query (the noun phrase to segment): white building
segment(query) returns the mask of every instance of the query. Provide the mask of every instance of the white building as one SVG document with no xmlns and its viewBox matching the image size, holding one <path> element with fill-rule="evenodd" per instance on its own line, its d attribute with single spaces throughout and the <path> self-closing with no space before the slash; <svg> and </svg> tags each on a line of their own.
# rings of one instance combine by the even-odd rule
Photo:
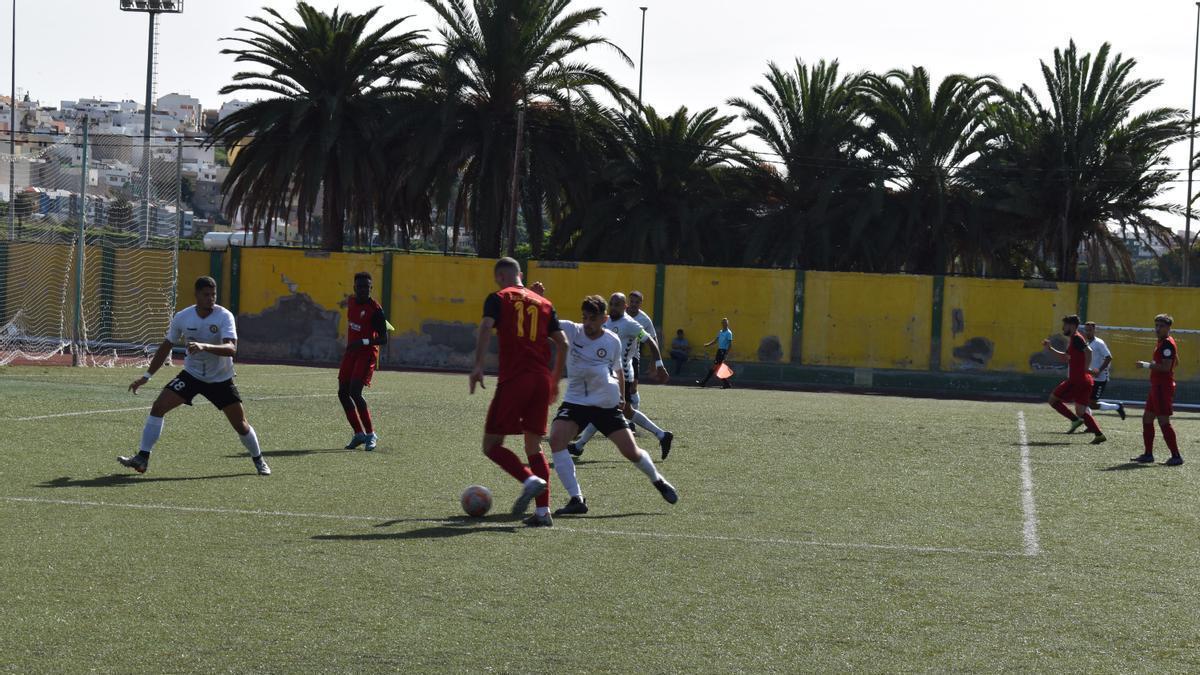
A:
<svg viewBox="0 0 1200 675">
<path fill-rule="evenodd" d="M 245 108 L 251 105 L 251 102 L 243 101 L 234 99 L 227 102 L 222 105 L 219 111 L 218 120 L 224 120 L 228 115 Z"/>
<path fill-rule="evenodd" d="M 190 96 L 176 93 L 170 93 L 159 98 L 156 103 L 156 112 L 160 111 L 172 117 L 178 122 L 178 126 L 187 130 L 196 131 L 200 129 L 203 113 L 203 108 L 199 100 Z"/>
</svg>

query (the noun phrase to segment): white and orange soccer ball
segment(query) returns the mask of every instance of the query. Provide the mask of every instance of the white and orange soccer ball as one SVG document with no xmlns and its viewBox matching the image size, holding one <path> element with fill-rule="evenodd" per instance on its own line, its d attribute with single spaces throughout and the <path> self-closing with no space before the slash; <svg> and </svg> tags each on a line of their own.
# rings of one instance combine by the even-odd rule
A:
<svg viewBox="0 0 1200 675">
<path fill-rule="evenodd" d="M 465 513 L 472 517 L 481 517 L 489 511 L 492 505 L 492 493 L 488 488 L 478 485 L 473 485 L 466 488 L 463 492 L 460 499 L 462 507 Z"/>
</svg>

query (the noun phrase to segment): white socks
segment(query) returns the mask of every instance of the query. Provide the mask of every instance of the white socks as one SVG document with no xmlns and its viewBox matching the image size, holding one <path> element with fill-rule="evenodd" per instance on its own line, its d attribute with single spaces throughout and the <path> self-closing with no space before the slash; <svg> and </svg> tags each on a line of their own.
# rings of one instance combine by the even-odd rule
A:
<svg viewBox="0 0 1200 675">
<path fill-rule="evenodd" d="M 139 448 L 141 452 L 150 453 L 161 435 L 164 419 L 163 417 L 156 417 L 152 415 L 148 416 L 143 429 L 141 442 Z"/>
<path fill-rule="evenodd" d="M 252 426 L 247 425 L 249 429 L 248 433 L 244 435 L 238 435 L 243 445 L 249 452 L 251 457 L 256 458 L 261 456 L 261 451 L 256 433 Z"/>
<path fill-rule="evenodd" d="M 635 463 L 638 468 L 649 477 L 652 482 L 656 482 L 662 478 L 649 455 L 645 450 L 638 448 L 638 453 L 639 459 Z"/>
<path fill-rule="evenodd" d="M 636 393 L 629 397 L 631 405 L 635 410 L 640 408 L 640 393 Z"/>
<path fill-rule="evenodd" d="M 579 438 L 575 443 L 577 448 L 581 448 L 585 446 L 588 441 L 592 438 L 597 431 L 597 429 L 594 425 L 590 424 L 582 431 Z"/>
<path fill-rule="evenodd" d="M 651 432 L 659 439 L 661 440 L 666 433 L 653 422 L 643 413 L 639 410 L 635 410 L 632 419 L 634 423 Z"/>
<path fill-rule="evenodd" d="M 1119 409 L 1119 404 L 1102 401 L 1098 403 L 1098 409 L 1104 411 L 1114 411 Z"/>
<path fill-rule="evenodd" d="M 576 476 L 575 466 L 572 457 L 568 451 L 564 449 L 553 453 L 552 455 L 555 471 L 561 483 L 570 497 L 581 497 L 582 495 Z"/>
</svg>

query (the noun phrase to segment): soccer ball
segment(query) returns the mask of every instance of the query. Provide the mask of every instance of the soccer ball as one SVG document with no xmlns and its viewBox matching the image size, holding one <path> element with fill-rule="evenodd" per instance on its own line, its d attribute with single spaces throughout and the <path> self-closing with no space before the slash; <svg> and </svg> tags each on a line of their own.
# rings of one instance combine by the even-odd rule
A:
<svg viewBox="0 0 1200 675">
<path fill-rule="evenodd" d="M 477 485 L 473 485 L 466 488 L 461 495 L 461 504 L 463 509 L 466 514 L 472 517 L 481 517 L 489 511 L 492 505 L 492 496 L 491 492 L 488 488 Z"/>
</svg>

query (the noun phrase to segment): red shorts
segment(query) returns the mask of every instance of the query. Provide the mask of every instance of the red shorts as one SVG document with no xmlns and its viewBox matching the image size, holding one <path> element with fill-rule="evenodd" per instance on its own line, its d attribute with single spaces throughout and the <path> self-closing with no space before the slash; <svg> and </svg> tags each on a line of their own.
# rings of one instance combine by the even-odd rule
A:
<svg viewBox="0 0 1200 675">
<path fill-rule="evenodd" d="M 341 362 L 338 377 L 339 383 L 345 383 L 357 380 L 362 382 L 364 386 L 370 387 L 372 377 L 377 365 L 378 357 L 378 351 L 374 348 L 360 348 L 346 351 Z"/>
<path fill-rule="evenodd" d="M 1060 400 L 1066 403 L 1073 403 L 1085 405 L 1090 404 L 1093 385 L 1093 378 L 1088 374 L 1085 379 L 1072 380 L 1072 379 L 1065 380 L 1058 385 L 1053 391 L 1053 395 Z"/>
<path fill-rule="evenodd" d="M 523 374 L 499 384 L 489 407 L 485 425 L 485 434 L 512 435 L 526 433 L 546 435 L 549 410 L 551 385 L 549 374 L 535 372 Z"/>
<path fill-rule="evenodd" d="M 1173 413 L 1173 399 L 1176 386 L 1175 381 L 1169 382 L 1157 383 L 1152 382 L 1147 400 L 1145 406 L 1145 411 L 1156 416 L 1171 416 Z"/>
</svg>

